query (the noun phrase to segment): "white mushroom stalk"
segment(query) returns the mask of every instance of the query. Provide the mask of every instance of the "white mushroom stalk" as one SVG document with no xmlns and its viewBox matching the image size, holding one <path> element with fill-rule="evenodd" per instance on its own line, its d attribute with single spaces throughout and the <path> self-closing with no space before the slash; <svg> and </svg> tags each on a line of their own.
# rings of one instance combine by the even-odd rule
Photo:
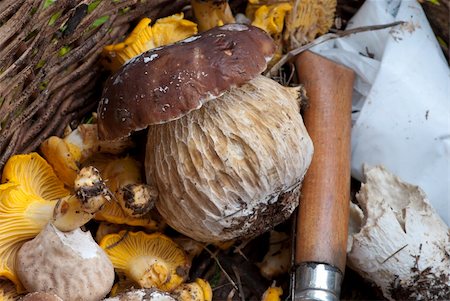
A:
<svg viewBox="0 0 450 301">
<path fill-rule="evenodd" d="M 385 297 L 391 300 L 440 300 L 447 299 L 450 295 L 450 230 L 429 204 L 423 192 L 419 187 L 403 182 L 398 178 L 381 167 L 377 167 L 365 170 L 366 183 L 362 186 L 357 198 L 362 210 L 355 205 L 351 209 L 351 215 L 348 251 L 348 264 L 365 278 L 370 280 L 380 287 Z"/>
<path fill-rule="evenodd" d="M 68 134 L 64 138 L 64 142 L 76 152 L 80 152 L 80 159 L 83 161 L 88 158 L 95 154 L 102 153 L 115 154 L 119 154 L 130 148 L 135 145 L 129 137 L 120 139 L 117 139 L 113 141 L 103 141 L 98 139 L 97 124 L 82 124 Z"/>
<path fill-rule="evenodd" d="M 201 108 L 178 120 L 149 128 L 146 159 L 147 180 L 158 188 L 159 198 L 156 207 L 168 224 L 185 235 L 199 241 L 210 242 L 217 242 L 258 235 L 287 219 L 297 206 L 300 185 L 312 158 L 313 146 L 299 113 L 300 89 L 283 87 L 274 81 L 263 76 L 259 76 L 240 87 L 231 89 L 214 101 L 208 102 Z M 182 212 L 184 217 L 178 218 Z"/>
<path fill-rule="evenodd" d="M 116 141 L 100 141 L 98 137 L 96 124 L 82 124 L 72 131 L 68 133 L 62 138 L 54 136 L 50 137 L 41 144 L 40 149 L 46 159 L 53 168 L 58 177 L 69 187 L 72 187 L 77 174 L 79 170 L 79 166 L 89 158 L 95 154 L 102 153 L 115 154 L 119 154 L 123 152 L 134 145 L 132 141 L 129 137 L 115 140 Z"/>
</svg>

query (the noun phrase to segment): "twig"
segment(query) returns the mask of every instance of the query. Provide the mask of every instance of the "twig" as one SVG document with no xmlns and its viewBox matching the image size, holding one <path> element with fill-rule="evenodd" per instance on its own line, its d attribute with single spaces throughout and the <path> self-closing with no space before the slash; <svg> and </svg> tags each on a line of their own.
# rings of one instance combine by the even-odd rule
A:
<svg viewBox="0 0 450 301">
<path fill-rule="evenodd" d="M 233 288 L 229 293 L 227 297 L 227 301 L 232 301 L 235 293 L 236 291 L 237 290 Z"/>
<path fill-rule="evenodd" d="M 210 254 L 211 258 L 213 258 L 220 269 L 224 274 L 227 279 L 233 286 L 235 290 L 238 290 L 238 288 L 236 284 L 226 271 L 222 266 L 220 262 L 216 256 L 216 254 L 215 254 L 211 251 L 205 246 L 204 249 L 205 250 Z"/>
<path fill-rule="evenodd" d="M 21 131 L 16 131 L 12 136 L 7 145 L 6 149 L 2 152 L 0 152 L 0 166 L 4 165 L 8 159 L 14 152 L 16 144 L 16 141 L 19 140 L 20 132 Z"/>
<path fill-rule="evenodd" d="M 234 253 L 236 253 L 240 255 L 247 261 L 249 261 L 249 260 L 246 255 L 242 252 L 242 249 L 246 247 L 251 240 L 249 239 L 244 241 L 239 245 L 234 248 Z"/>
<path fill-rule="evenodd" d="M 229 283 L 224 283 L 224 284 L 216 286 L 213 288 L 212 289 L 213 292 L 220 289 L 233 284 Z"/>
<path fill-rule="evenodd" d="M 241 281 L 239 272 L 235 265 L 232 265 L 232 269 L 236 277 L 238 284 L 239 290 L 239 294 L 241 298 L 242 301 L 245 301 L 245 295 L 243 290 L 242 283 Z"/>
<path fill-rule="evenodd" d="M 314 46 L 318 45 L 329 40 L 343 37 L 358 33 L 379 30 L 407 23 L 403 21 L 398 21 L 392 23 L 377 25 L 359 27 L 348 30 L 341 31 L 337 31 L 334 33 L 330 33 L 323 35 L 318 38 L 307 44 L 297 48 L 290 51 L 281 58 L 270 70 L 265 73 L 265 76 L 271 76 L 275 75 L 278 70 L 287 62 L 302 52 L 307 50 Z"/>
<path fill-rule="evenodd" d="M 407 244 L 405 245 L 386 258 L 381 264 L 383 264 L 393 257 L 401 251 L 406 247 L 409 245 Z"/>
</svg>

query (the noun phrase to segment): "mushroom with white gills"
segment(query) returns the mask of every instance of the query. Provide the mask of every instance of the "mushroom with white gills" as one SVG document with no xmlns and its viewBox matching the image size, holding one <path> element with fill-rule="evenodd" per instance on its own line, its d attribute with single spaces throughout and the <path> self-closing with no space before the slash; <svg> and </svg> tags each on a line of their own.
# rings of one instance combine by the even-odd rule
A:
<svg viewBox="0 0 450 301">
<path fill-rule="evenodd" d="M 124 65 L 106 84 L 98 109 L 99 139 L 118 139 L 135 131 L 149 126 L 145 165 L 148 184 L 156 186 L 160 195 L 156 207 L 168 224 L 183 234 L 199 241 L 210 242 L 228 241 L 232 239 L 256 236 L 288 218 L 298 204 L 298 194 L 301 181 L 311 161 L 313 150 L 312 142 L 304 126 L 299 110 L 301 87 L 287 88 L 259 74 L 265 69 L 275 50 L 273 40 L 263 31 L 255 27 L 241 24 L 228 24 L 165 47 L 151 50 Z"/>
<path fill-rule="evenodd" d="M 96 301 L 105 297 L 109 292 L 114 282 L 114 268 L 108 257 L 100 246 L 96 244 L 90 233 L 78 229 L 68 232 L 59 231 L 53 224 L 49 223 L 34 239 L 23 244 L 17 255 L 16 267 L 19 278 L 27 290 L 31 292 L 37 291 L 55 294 L 64 300 Z"/>
</svg>

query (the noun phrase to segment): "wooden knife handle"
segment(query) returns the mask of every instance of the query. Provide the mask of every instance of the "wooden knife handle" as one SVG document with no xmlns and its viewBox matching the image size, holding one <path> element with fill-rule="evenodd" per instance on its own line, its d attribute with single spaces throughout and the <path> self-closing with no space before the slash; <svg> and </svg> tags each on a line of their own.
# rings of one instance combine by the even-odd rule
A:
<svg viewBox="0 0 450 301">
<path fill-rule="evenodd" d="M 354 71 L 311 52 L 305 52 L 296 57 L 295 63 L 299 80 L 305 87 L 308 100 L 304 108 L 304 118 L 305 124 L 314 144 L 314 157 L 302 185 L 297 221 L 296 254 L 295 258 L 297 264 L 308 262 L 326 263 L 336 267 L 343 273 L 345 269 L 350 194 L 351 120 L 351 106 Z"/>
</svg>

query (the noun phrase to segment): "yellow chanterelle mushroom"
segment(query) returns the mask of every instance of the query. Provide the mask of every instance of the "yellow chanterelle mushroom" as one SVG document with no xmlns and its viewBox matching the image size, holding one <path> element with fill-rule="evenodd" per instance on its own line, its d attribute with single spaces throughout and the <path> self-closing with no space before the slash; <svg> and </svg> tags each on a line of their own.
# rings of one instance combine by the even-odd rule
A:
<svg viewBox="0 0 450 301">
<path fill-rule="evenodd" d="M 143 183 L 140 163 L 130 157 L 120 158 L 112 156 L 121 153 L 134 145 L 129 137 L 112 141 L 98 141 L 97 124 L 82 124 L 62 138 L 53 136 L 42 143 L 40 149 L 54 170 L 58 178 L 62 180 L 67 187 L 72 188 L 76 177 L 80 170 L 81 166 L 92 165 L 100 170 L 102 177 L 106 180 L 108 188 L 114 193 L 114 199 L 118 202 L 108 202 L 96 216 L 97 219 L 115 223 L 142 226 L 155 230 L 159 226 L 148 214 L 157 196 L 157 190 Z"/>
<path fill-rule="evenodd" d="M 298 47 L 311 41 L 319 35 L 326 33 L 333 24 L 337 1 L 335 0 L 307 0 L 297 1 L 291 0 L 287 1 L 281 0 L 249 0 L 246 11 L 246 16 L 252 21 L 252 25 L 258 26 L 266 31 L 281 45 L 281 38 L 286 48 L 291 49 Z"/>
<path fill-rule="evenodd" d="M 286 28 L 283 39 L 284 39 L 290 49 L 296 48 L 313 40 L 319 35 L 327 33 L 333 24 L 335 12 L 337 4 L 337 0 L 303 0 L 301 1 L 294 1 L 294 4 L 292 12 L 287 19 Z"/>
<path fill-rule="evenodd" d="M 283 274 L 288 273 L 291 265 L 291 241 L 289 235 L 283 232 L 272 230 L 270 233 L 269 246 L 270 246 L 268 251 L 261 262 L 256 264 L 259 267 L 261 275 L 268 279 L 273 279 Z"/>
<path fill-rule="evenodd" d="M 64 189 L 64 185 L 55 175 L 51 167 L 37 154 L 13 156 L 7 162 L 3 171 L 2 182 L 0 188 L 0 275 L 9 279 L 20 287 L 20 282 L 17 277 L 15 271 L 15 255 L 24 242 L 36 236 L 53 216 L 53 210 L 57 201 L 56 200 L 67 196 L 70 192 Z"/>
<path fill-rule="evenodd" d="M 95 154 L 101 153 L 118 154 L 133 146 L 131 138 L 127 137 L 113 141 L 100 141 L 98 137 L 96 124 L 83 124 L 71 131 L 62 138 L 54 136 L 50 137 L 41 144 L 40 149 L 48 163 L 52 166 L 58 178 L 64 182 L 68 187 L 72 187 L 80 167 L 83 162 Z"/>
<path fill-rule="evenodd" d="M 206 281 L 199 278 L 194 281 L 196 282 L 182 284 L 173 291 L 172 294 L 178 301 L 211 301 L 213 296 L 212 291 L 210 284 Z"/>
<path fill-rule="evenodd" d="M 94 219 L 117 224 L 125 224 L 133 226 L 141 226 L 153 230 L 163 227 L 164 223 L 157 223 L 150 212 L 157 197 L 157 193 L 156 189 L 148 185 L 142 183 L 141 168 L 141 164 L 136 160 L 130 157 L 121 158 L 103 155 L 99 155 L 93 157 L 86 162 L 98 168 L 102 176 L 106 181 L 108 188 L 115 196 L 115 201 L 107 203 L 96 215 Z"/>
<path fill-rule="evenodd" d="M 279 39 L 284 27 L 285 16 L 291 11 L 292 7 L 291 3 L 279 3 L 277 4 L 267 5 L 263 5 L 256 9 L 254 13 L 254 17 L 252 25 L 256 26 L 264 30 L 272 36 L 275 40 Z"/>
<path fill-rule="evenodd" d="M 153 48 L 177 42 L 197 33 L 197 25 L 189 20 L 184 19 L 184 14 L 180 13 L 164 18 L 158 19 L 153 26 L 150 27 L 151 19 L 147 18 L 143 18 L 133 30 L 129 36 L 122 42 L 117 44 L 105 46 L 102 53 L 103 59 L 103 65 L 110 70 L 114 72 L 118 70 L 125 62 L 140 54 Z"/>
<path fill-rule="evenodd" d="M 232 13 L 229 5 L 227 0 L 191 0 L 191 4 L 194 16 L 198 24 L 199 29 L 201 32 L 206 31 L 214 27 L 225 25 L 223 24 L 235 23 L 235 19 Z"/>
<path fill-rule="evenodd" d="M 100 245 L 108 255 L 112 262 L 117 272 L 121 275 L 125 275 L 134 281 L 141 287 L 146 288 L 150 288 L 154 287 L 166 291 L 171 291 L 184 282 L 187 277 L 190 266 L 188 259 L 183 249 L 166 236 L 160 233 L 147 234 L 143 232 L 130 232 L 122 231 L 118 233 L 106 235 L 102 240 Z"/>
<path fill-rule="evenodd" d="M 130 157 L 118 158 L 110 158 L 109 160 L 97 159 L 98 156 L 88 163 L 97 167 L 100 171 L 103 177 L 107 180 L 107 184 L 109 188 L 114 194 L 119 204 L 126 215 L 136 218 L 142 217 L 150 211 L 154 206 L 158 194 L 156 189 L 143 183 L 142 176 L 142 166 L 138 161 Z"/>
<path fill-rule="evenodd" d="M 35 237 L 50 220 L 60 231 L 68 231 L 76 229 L 90 220 L 93 216 L 95 208 L 102 207 L 98 197 L 105 192 L 100 187 L 104 184 L 101 179 L 88 172 L 77 178 L 78 186 L 74 195 L 70 195 L 68 190 L 64 189 L 64 184 L 57 178 L 49 164 L 36 153 L 12 156 L 4 167 L 0 189 L 0 277 L 6 277 L 15 283 L 21 290 L 21 284 L 15 272 L 17 252 L 23 243 Z M 86 191 L 95 191 L 99 193 L 86 195 Z M 105 196 L 103 202 L 107 201 Z"/>
<path fill-rule="evenodd" d="M 261 301 L 281 301 L 281 297 L 283 293 L 283 291 L 281 287 L 277 287 L 274 282 L 272 285 L 272 286 L 267 289 L 264 293 Z"/>
</svg>

